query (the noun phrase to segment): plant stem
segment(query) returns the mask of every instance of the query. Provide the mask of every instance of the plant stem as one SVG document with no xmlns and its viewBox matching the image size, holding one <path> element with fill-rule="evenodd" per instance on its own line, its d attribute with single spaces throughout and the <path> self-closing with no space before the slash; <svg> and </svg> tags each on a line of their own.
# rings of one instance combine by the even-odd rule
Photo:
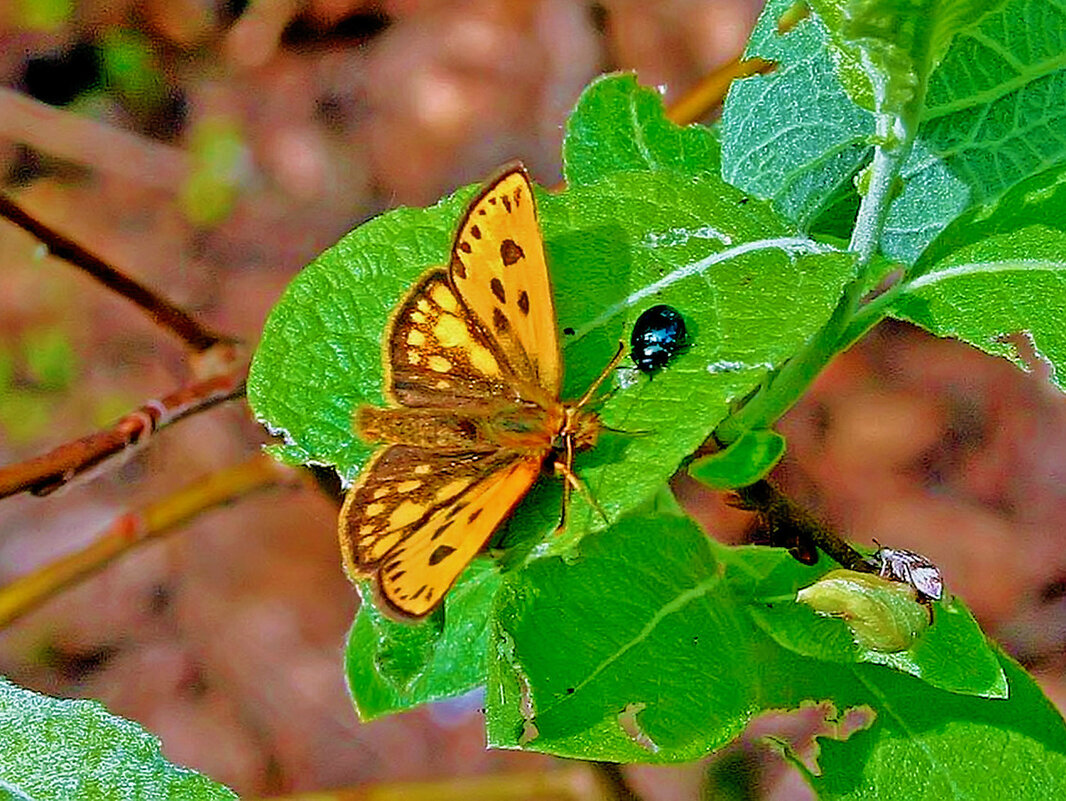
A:
<svg viewBox="0 0 1066 801">
<path fill-rule="evenodd" d="M 241 464 L 220 471 L 138 511 L 129 512 L 121 516 L 87 547 L 49 563 L 0 589 L 0 627 L 6 626 L 62 591 L 98 571 L 120 556 L 210 509 L 259 489 L 292 479 L 294 472 L 278 463 L 270 456 L 260 453 Z"/>
<path fill-rule="evenodd" d="M 118 462 L 116 457 L 129 455 L 133 449 L 145 445 L 153 433 L 177 420 L 212 407 L 224 401 L 243 395 L 247 367 L 241 365 L 229 372 L 183 387 L 159 400 L 152 400 L 123 417 L 111 427 L 64 444 L 39 457 L 0 468 L 0 498 L 27 491 L 37 495 L 46 495 L 78 477 Z"/>
<path fill-rule="evenodd" d="M 743 508 L 756 511 L 771 534 L 784 534 L 801 542 L 809 542 L 843 566 L 848 568 L 867 572 L 871 570 L 860 553 L 833 530 L 823 525 L 802 507 L 791 500 L 769 481 L 761 480 L 754 484 L 735 490 Z"/>
<path fill-rule="evenodd" d="M 5 218 L 35 236 L 47 247 L 50 254 L 63 259 L 86 272 L 105 286 L 139 306 L 159 325 L 167 329 L 196 351 L 205 351 L 215 345 L 229 340 L 201 323 L 190 313 L 179 307 L 151 289 L 108 264 L 98 256 L 31 215 L 8 196 L 0 193 L 0 217 Z"/>
<path fill-rule="evenodd" d="M 814 338 L 775 375 L 745 406 L 725 420 L 715 431 L 715 436 L 724 446 L 735 442 L 745 431 L 770 427 L 795 404 L 826 365 L 880 319 L 894 294 L 887 292 L 860 313 L 859 305 L 867 279 L 866 273 L 880 242 L 900 167 L 910 151 L 911 138 L 901 138 L 904 127 L 899 118 L 881 113 L 878 120 L 878 132 L 881 142 L 894 141 L 892 148 L 880 144 L 876 147 L 869 174 L 869 185 L 860 205 L 849 249 L 857 254 L 857 275 L 846 287 L 830 318 Z"/>
<path fill-rule="evenodd" d="M 760 73 L 765 73 L 776 67 L 776 63 L 759 58 L 743 60 L 738 57 L 705 76 L 680 98 L 666 109 L 666 117 L 678 125 L 688 125 L 705 117 L 712 110 L 721 104 L 733 80 Z"/>
</svg>

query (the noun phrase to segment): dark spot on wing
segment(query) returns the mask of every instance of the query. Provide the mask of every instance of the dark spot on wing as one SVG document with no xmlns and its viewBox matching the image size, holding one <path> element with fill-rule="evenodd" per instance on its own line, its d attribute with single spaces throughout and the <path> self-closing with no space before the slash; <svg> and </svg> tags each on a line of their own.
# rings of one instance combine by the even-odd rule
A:
<svg viewBox="0 0 1066 801">
<path fill-rule="evenodd" d="M 510 213 L 512 210 L 512 205 L 510 199 L 504 194 L 501 198 L 503 204 L 507 212 Z"/>
<path fill-rule="evenodd" d="M 482 235 L 480 228 L 475 224 L 471 226 L 470 231 L 471 235 L 476 239 L 481 239 Z"/>
<path fill-rule="evenodd" d="M 479 517 L 483 510 L 480 506 L 473 511 L 471 513 L 468 518 L 468 523 L 472 523 Z"/>
<path fill-rule="evenodd" d="M 506 296 L 504 287 L 502 283 L 498 278 L 495 277 L 490 280 L 490 287 L 493 294 L 501 304 L 506 304 Z"/>
<path fill-rule="evenodd" d="M 438 564 L 457 550 L 454 547 L 446 545 L 439 545 L 432 553 L 429 558 L 429 565 L 434 566 Z"/>
<path fill-rule="evenodd" d="M 520 310 L 524 315 L 528 315 L 529 311 L 529 300 L 527 292 L 523 290 L 519 296 L 517 304 Z"/>
<path fill-rule="evenodd" d="M 464 279 L 467 277 L 466 267 L 462 260 L 458 256 L 458 255 L 454 253 L 450 265 L 450 271 L 453 276 Z"/>
<path fill-rule="evenodd" d="M 493 325 L 496 332 L 502 334 L 509 330 L 509 323 L 506 317 L 500 309 L 497 306 L 493 311 Z"/>
<path fill-rule="evenodd" d="M 524 257 L 524 253 L 521 247 L 512 239 L 509 238 L 502 241 L 500 247 L 500 252 L 501 258 L 505 266 L 511 266 Z"/>
<path fill-rule="evenodd" d="M 459 249 L 468 254 L 472 252 L 472 247 L 468 242 L 464 241 L 459 244 Z"/>
<path fill-rule="evenodd" d="M 467 503 L 454 504 L 447 514 L 445 519 L 448 521 L 452 520 L 470 504 Z"/>
</svg>

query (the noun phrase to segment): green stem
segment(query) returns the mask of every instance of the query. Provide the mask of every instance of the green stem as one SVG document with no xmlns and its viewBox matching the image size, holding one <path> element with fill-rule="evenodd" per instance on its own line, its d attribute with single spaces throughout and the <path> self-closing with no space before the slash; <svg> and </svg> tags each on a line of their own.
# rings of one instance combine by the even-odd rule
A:
<svg viewBox="0 0 1066 801">
<path fill-rule="evenodd" d="M 769 427 L 788 411 L 807 390 L 816 377 L 835 355 L 845 349 L 883 317 L 894 295 L 891 290 L 860 311 L 859 304 L 868 279 L 866 273 L 879 244 L 893 195 L 893 188 L 900 169 L 910 150 L 912 138 L 902 135 L 909 129 L 899 117 L 882 114 L 878 118 L 877 131 L 880 142 L 895 142 L 892 148 L 880 143 L 875 149 L 869 175 L 869 182 L 858 212 L 849 249 L 857 254 L 858 274 L 848 285 L 828 321 L 807 345 L 781 368 L 745 406 L 725 420 L 715 431 L 715 436 L 724 446 L 733 443 L 746 431 Z"/>
</svg>

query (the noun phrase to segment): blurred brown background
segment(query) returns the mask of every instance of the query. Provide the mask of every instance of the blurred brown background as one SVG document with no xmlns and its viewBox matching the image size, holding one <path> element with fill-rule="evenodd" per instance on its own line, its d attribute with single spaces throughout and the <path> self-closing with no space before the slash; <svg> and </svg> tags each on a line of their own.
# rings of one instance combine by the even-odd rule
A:
<svg viewBox="0 0 1066 801">
<path fill-rule="evenodd" d="M 253 344 L 271 306 L 299 268 L 359 222 L 392 205 L 429 203 L 458 185 L 481 180 L 503 162 L 520 156 L 542 184 L 558 182 L 561 125 L 585 83 L 604 70 L 635 70 L 643 83 L 664 87 L 668 103 L 740 50 L 758 10 L 756 2 L 510 0 L 354 2 L 350 0 L 7 0 L 0 13 L 0 132 L 0 173 L 6 190 L 34 214 L 222 329 Z M 0 634 L 0 675 L 52 695 L 93 697 L 162 737 L 165 755 L 252 796 L 410 780 L 445 780 L 483 774 L 575 769 L 545 756 L 485 751 L 478 699 L 464 699 L 365 725 L 358 724 L 344 686 L 339 652 L 357 600 L 339 568 L 332 501 L 310 488 L 270 490 L 209 513 L 164 541 L 143 548 Z M 782 426 L 793 450 L 778 476 L 786 489 L 852 538 L 920 550 L 942 566 L 951 591 L 963 595 L 987 629 L 1034 671 L 1054 701 L 1066 703 L 1066 562 L 1060 543 L 1066 504 L 1066 403 L 1045 379 L 901 325 L 886 325 L 835 363 Z M 0 464 L 22 460 L 109 422 L 188 379 L 184 350 L 132 307 L 57 260 L 41 257 L 31 236 L 0 222 Z M 145 504 L 253 453 L 266 438 L 243 404 L 232 404 L 178 423 L 115 473 L 44 499 L 18 497 L 0 502 L 0 583 L 88 542 L 122 511 Z M 805 798 L 798 776 L 754 740 L 769 727 L 802 736 L 809 718 L 761 722 L 725 755 L 704 765 L 628 769 L 632 781 L 651 799 L 689 798 L 716 783 L 723 798 Z M 679 489 L 711 532 L 739 542 L 748 518 L 683 482 Z M 18 100 L 28 96 L 65 111 L 44 119 Z"/>
</svg>

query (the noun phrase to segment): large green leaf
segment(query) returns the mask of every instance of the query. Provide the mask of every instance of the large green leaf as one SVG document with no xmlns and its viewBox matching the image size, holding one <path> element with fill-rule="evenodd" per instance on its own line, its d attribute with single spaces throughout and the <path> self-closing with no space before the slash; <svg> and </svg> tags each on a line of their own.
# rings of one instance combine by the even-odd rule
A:
<svg viewBox="0 0 1066 801">
<path fill-rule="evenodd" d="M 36 801 L 77 799 L 87 801 L 164 801 L 168 799 L 236 799 L 235 793 L 198 773 L 172 765 L 161 756 L 159 740 L 134 723 L 111 715 L 96 701 L 54 699 L 20 688 L 0 677 L 0 793 L 6 798 Z"/>
<path fill-rule="evenodd" d="M 416 624 L 389 620 L 370 602 L 363 603 L 348 636 L 345 659 L 349 687 L 361 719 L 367 720 L 427 703 L 463 694 L 485 683 L 488 634 L 488 613 L 501 576 L 489 559 L 476 559 L 448 594 L 444 606 L 427 619 Z M 369 590 L 362 594 L 369 600 Z"/>
<path fill-rule="evenodd" d="M 841 214 L 853 207 L 841 199 L 849 193 L 848 182 L 869 156 L 866 146 L 873 131 L 873 115 L 855 104 L 844 85 L 863 103 L 852 60 L 829 58 L 829 42 L 875 42 L 882 51 L 881 65 L 898 78 L 893 87 L 928 78 L 913 151 L 902 168 L 903 191 L 890 208 L 882 243 L 887 256 L 912 263 L 946 226 L 967 209 L 994 203 L 1013 186 L 1039 172 L 1066 163 L 1066 139 L 1059 134 L 1066 123 L 1066 6 L 1062 1 L 1007 0 L 998 6 L 981 2 L 937 4 L 938 14 L 923 14 L 924 3 L 865 2 L 857 4 L 858 17 L 826 12 L 829 20 L 812 16 L 784 34 L 778 34 L 775 22 L 791 1 L 769 2 L 749 44 L 749 53 L 781 62 L 775 74 L 736 81 L 730 92 L 723 117 L 723 173 L 731 183 L 774 202 L 802 227 L 837 227 L 838 221 L 814 220 L 825 208 Z M 884 28 L 888 18 L 898 23 Z"/>
<path fill-rule="evenodd" d="M 592 183 L 612 173 L 624 171 L 675 171 L 684 176 L 706 172 L 718 173 L 720 169 L 719 146 L 711 130 L 701 125 L 679 126 L 666 119 L 660 94 L 655 90 L 638 86 L 636 76 L 629 74 L 602 75 L 585 89 L 567 123 L 563 151 L 564 173 L 569 185 Z"/>
<path fill-rule="evenodd" d="M 877 716 L 868 729 L 854 733 L 845 740 L 821 739 L 820 759 L 821 775 L 807 777 L 821 799 L 871 800 L 889 798 L 960 801 L 974 799 L 1053 799 L 1066 797 L 1066 724 L 1032 679 L 1009 657 L 999 654 L 1010 688 L 1009 699 L 980 699 L 936 690 L 907 675 L 871 668 L 848 677 L 834 671 L 820 678 L 834 683 L 832 701 L 838 710 L 869 706 Z M 804 697 L 806 676 L 796 676 L 797 697 Z"/>
<path fill-rule="evenodd" d="M 1021 366 L 1025 366 L 1007 335 L 1024 332 L 1029 335 L 1038 354 L 1053 366 L 1051 380 L 1061 389 L 1066 390 L 1066 233 L 1041 225 L 1032 226 L 993 236 L 955 251 L 909 284 L 892 309 L 893 315 L 913 322 L 940 336 L 951 336 L 967 342 L 989 353 L 1011 359 Z"/>
<path fill-rule="evenodd" d="M 873 115 L 850 100 L 834 70 L 827 32 L 815 19 L 804 20 L 784 36 L 777 32 L 777 19 L 793 5 L 792 0 L 771 0 L 763 11 L 749 41 L 746 56 L 757 56 L 779 63 L 774 72 L 734 81 L 727 96 L 722 117 L 722 175 L 731 184 L 772 202 L 787 217 L 806 230 L 841 192 L 851 192 L 851 179 L 869 157 L 874 126 Z"/>
<path fill-rule="evenodd" d="M 761 665 L 767 648 L 788 657 L 754 626 L 736 596 L 735 581 L 748 581 L 748 574 L 728 571 L 725 548 L 715 547 L 687 518 L 670 515 L 636 515 L 583 540 L 575 559 L 542 558 L 507 576 L 497 598 L 487 697 L 488 740 L 495 747 L 525 747 L 571 757 L 625 761 L 667 761 L 693 759 L 737 737 L 759 705 Z M 746 568 L 761 577 L 787 557 L 782 550 L 748 549 Z"/>
<path fill-rule="evenodd" d="M 1008 190 L 1033 175 L 1066 162 L 1066 58 L 1066 4 L 1061 0 L 1009 0 L 994 12 L 968 21 L 969 26 L 959 32 L 931 77 L 915 151 L 903 169 L 905 191 L 893 204 L 886 227 L 885 250 L 892 257 L 911 262 L 956 215 L 968 207 L 993 204 Z"/>
<path fill-rule="evenodd" d="M 907 787 L 972 784 L 972 760 L 981 755 L 982 742 L 1004 746 L 1007 765 L 991 767 L 984 781 L 1003 786 L 1007 797 L 1030 780 L 1021 770 L 1026 757 L 1062 748 L 1064 723 L 1016 665 L 999 661 L 961 604 L 938 605 L 935 625 L 905 655 L 882 664 L 866 664 L 842 621 L 818 617 L 795 601 L 795 589 L 811 583 L 830 566 L 803 567 L 778 548 L 728 548 L 705 538 L 686 517 L 650 512 L 623 518 L 615 526 L 585 538 L 570 560 L 554 557 L 533 560 L 525 570 L 508 573 L 497 599 L 486 704 L 489 741 L 498 747 L 520 747 L 577 758 L 654 762 L 693 759 L 732 740 L 753 716 L 767 710 L 795 709 L 812 702 L 830 702 L 841 715 L 852 708 L 873 713 L 873 723 L 843 743 L 823 742 L 826 786 L 849 786 L 853 774 L 875 777 L 878 797 L 896 797 L 890 767 L 907 774 Z M 898 797 L 931 797 L 907 791 Z M 1033 715 L 1039 726 L 1021 719 Z"/>
<path fill-rule="evenodd" d="M 999 4 L 1003 0 L 812 0 L 811 4 L 828 28 L 837 56 L 837 71 L 844 87 L 853 101 L 870 110 L 908 120 L 917 120 L 930 76 L 956 34 Z"/>
</svg>

